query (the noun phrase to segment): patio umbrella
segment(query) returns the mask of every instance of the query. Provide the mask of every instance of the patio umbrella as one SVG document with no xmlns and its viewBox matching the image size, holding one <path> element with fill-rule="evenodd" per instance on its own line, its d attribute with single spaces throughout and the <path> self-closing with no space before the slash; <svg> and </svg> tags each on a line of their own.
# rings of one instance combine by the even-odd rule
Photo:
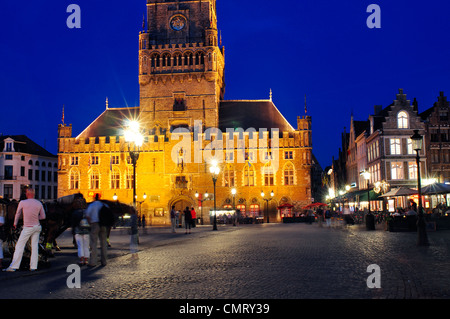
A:
<svg viewBox="0 0 450 319">
<path fill-rule="evenodd" d="M 450 185 L 445 184 L 441 183 L 433 183 L 421 189 L 422 194 L 426 195 L 430 195 L 445 194 L 450 193 Z"/>
<path fill-rule="evenodd" d="M 310 204 L 302 208 L 303 209 L 307 209 L 315 207 L 323 206 L 327 206 L 327 204 L 321 203 L 314 203 Z"/>
<path fill-rule="evenodd" d="M 418 194 L 418 192 L 419 191 L 404 187 L 399 187 L 401 188 L 394 189 L 380 196 L 383 197 L 389 197 L 404 196 L 408 196 Z"/>
</svg>

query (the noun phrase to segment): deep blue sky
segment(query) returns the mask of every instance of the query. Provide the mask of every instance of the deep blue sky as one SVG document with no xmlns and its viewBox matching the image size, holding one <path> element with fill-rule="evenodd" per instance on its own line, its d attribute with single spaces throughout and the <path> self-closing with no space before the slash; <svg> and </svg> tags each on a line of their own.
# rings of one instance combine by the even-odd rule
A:
<svg viewBox="0 0 450 319">
<path fill-rule="evenodd" d="M 399 88 L 403 88 L 410 99 L 418 98 L 420 112 L 431 107 L 441 90 L 450 97 L 450 1 L 380 0 L 348 0 L 344 1 L 304 0 L 265 1 L 257 0 L 217 0 L 219 26 L 226 51 L 226 99 L 267 99 L 272 88 L 274 103 L 295 128 L 297 115 L 304 115 L 304 95 L 307 95 L 308 113 L 313 119 L 313 150 L 323 168 L 330 164 L 332 156 L 337 156 L 344 127 L 348 130 L 352 111 L 356 120 L 365 120 L 377 104 L 386 106 L 392 102 Z M 0 103 L 2 112 L 0 134 L 25 134 L 56 155 L 57 126 L 61 121 L 62 106 L 65 105 L 65 121 L 73 125 L 73 135 L 77 135 L 105 109 L 105 99 L 108 95 L 110 107 L 135 106 L 139 104 L 138 78 L 138 37 L 146 0 L 120 1 L 115 0 L 21 1 L 6 0 L 2 3 L 0 15 Z M 81 6 L 81 29 L 68 29 L 66 8 L 71 2 Z M 381 29 L 368 29 L 366 8 L 371 2 L 381 6 Z"/>
</svg>

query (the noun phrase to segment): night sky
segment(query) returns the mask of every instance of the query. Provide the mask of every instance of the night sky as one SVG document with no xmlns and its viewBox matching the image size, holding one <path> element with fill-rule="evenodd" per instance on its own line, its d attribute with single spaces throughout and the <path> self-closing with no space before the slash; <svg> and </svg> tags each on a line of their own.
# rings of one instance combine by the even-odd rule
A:
<svg viewBox="0 0 450 319">
<path fill-rule="evenodd" d="M 304 115 L 304 96 L 307 96 L 308 114 L 313 118 L 313 151 L 322 166 L 330 165 L 332 156 L 337 157 L 341 141 L 340 137 L 345 127 L 349 130 L 351 113 L 358 120 L 366 120 L 373 111 L 374 105 L 388 106 L 394 100 L 399 88 L 403 88 L 409 99 L 418 98 L 420 112 L 432 106 L 441 90 L 450 98 L 450 1 L 376 0 L 347 0 L 343 1 L 303 0 L 265 1 L 257 0 L 217 0 L 218 20 L 225 48 L 226 70 L 226 99 L 267 99 L 272 88 L 274 104 L 295 128 L 297 115 Z M 65 122 L 73 125 L 73 136 L 77 135 L 104 111 L 107 96 L 110 107 L 139 106 L 138 65 L 138 34 L 142 26 L 142 17 L 145 10 L 145 0 L 121 1 L 114 0 L 22 1 L 2 1 L 0 16 L 0 93 L 1 117 L 0 134 L 24 134 L 56 155 L 57 126 L 61 121 L 63 104 L 65 108 Z M 65 11 L 72 2 L 81 7 L 81 29 L 69 29 L 65 23 L 69 14 Z M 365 11 L 372 2 L 381 7 L 381 29 L 370 29 L 365 22 L 370 14 Z"/>
</svg>

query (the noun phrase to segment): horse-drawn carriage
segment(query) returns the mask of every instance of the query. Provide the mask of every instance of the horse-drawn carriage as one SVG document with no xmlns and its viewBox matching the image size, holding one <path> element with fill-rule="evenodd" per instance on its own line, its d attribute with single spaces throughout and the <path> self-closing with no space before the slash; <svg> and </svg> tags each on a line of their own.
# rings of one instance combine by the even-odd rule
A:
<svg viewBox="0 0 450 319">
<path fill-rule="evenodd" d="M 53 249 L 59 250 L 56 240 L 62 233 L 72 226 L 72 212 L 76 209 L 83 209 L 87 207 L 86 201 L 81 193 L 61 197 L 52 201 L 42 201 L 46 216 L 46 219 L 41 221 L 42 229 L 39 242 L 39 253 L 38 268 L 45 268 L 50 266 L 49 258 L 54 257 Z M 16 244 L 22 229 L 22 219 L 20 219 L 17 227 L 13 227 L 16 210 L 19 202 L 14 200 L 10 201 L 4 199 L 0 199 L 0 216 L 3 215 L 5 222 L 0 231 L 0 237 L 3 241 L 3 245 L 4 255 L 11 257 L 13 256 Z M 116 201 L 101 200 L 107 207 L 107 212 L 113 216 L 114 220 L 117 220 L 119 216 L 126 214 L 132 214 L 135 212 L 133 207 Z M 25 247 L 21 265 L 25 268 L 29 265 L 29 259 L 31 255 L 31 245 L 30 240 Z"/>
</svg>

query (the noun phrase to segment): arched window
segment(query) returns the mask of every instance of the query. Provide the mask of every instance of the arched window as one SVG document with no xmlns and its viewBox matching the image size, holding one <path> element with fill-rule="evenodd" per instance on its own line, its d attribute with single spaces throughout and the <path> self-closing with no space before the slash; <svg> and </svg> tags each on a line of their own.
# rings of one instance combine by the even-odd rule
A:
<svg viewBox="0 0 450 319">
<path fill-rule="evenodd" d="M 181 54 L 179 53 L 175 53 L 173 57 L 173 66 L 179 66 L 183 65 L 181 63 Z"/>
<path fill-rule="evenodd" d="M 193 65 L 193 54 L 190 52 L 186 52 L 184 56 L 185 60 L 184 64 L 188 66 Z"/>
<path fill-rule="evenodd" d="M 401 129 L 405 129 L 409 128 L 409 125 L 408 116 L 407 112 L 403 111 L 402 111 L 398 113 L 398 118 L 397 116 L 398 124 L 398 128 Z"/>
<path fill-rule="evenodd" d="M 80 183 L 80 174 L 77 168 L 72 168 L 69 175 L 69 189 L 73 190 L 78 189 L 79 189 Z"/>
<path fill-rule="evenodd" d="M 116 167 L 114 167 L 111 173 L 111 189 L 120 189 L 120 172 L 118 168 Z"/>
<path fill-rule="evenodd" d="M 160 65 L 160 58 L 159 54 L 153 54 L 151 57 L 151 67 L 159 67 Z"/>
<path fill-rule="evenodd" d="M 284 177 L 284 185 L 294 185 L 294 168 L 292 164 L 291 163 L 287 163 L 289 164 L 286 164 L 283 171 Z"/>
<path fill-rule="evenodd" d="M 255 217 L 259 217 L 260 215 L 260 208 L 259 204 L 251 204 L 250 207 L 250 212 L 249 216 L 255 218 Z"/>
<path fill-rule="evenodd" d="M 99 176 L 100 178 L 99 172 L 97 168 L 93 168 L 89 173 L 90 189 L 99 189 L 100 187 L 99 183 L 100 181 Z"/>
<path fill-rule="evenodd" d="M 164 55 L 163 53 L 162 60 L 162 65 L 163 67 L 167 67 L 171 66 L 171 58 L 170 54 L 166 53 Z"/>
</svg>

